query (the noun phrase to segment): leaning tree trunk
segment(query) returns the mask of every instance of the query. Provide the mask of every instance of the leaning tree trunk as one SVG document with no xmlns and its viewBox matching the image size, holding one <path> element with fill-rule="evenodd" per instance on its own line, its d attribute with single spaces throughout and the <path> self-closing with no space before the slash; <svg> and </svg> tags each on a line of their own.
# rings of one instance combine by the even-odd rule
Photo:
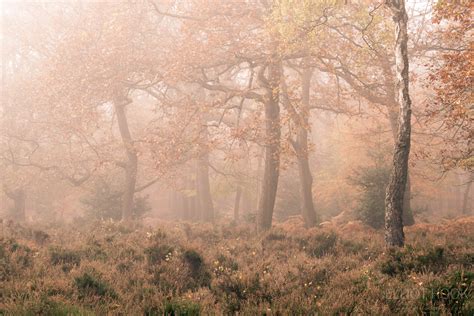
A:
<svg viewBox="0 0 474 316">
<path fill-rule="evenodd" d="M 302 213 L 306 228 L 312 227 L 316 224 L 317 220 L 316 214 L 313 201 L 312 190 L 313 179 L 310 168 L 309 161 L 308 135 L 309 121 L 309 115 L 310 107 L 309 103 L 310 91 L 310 87 L 312 72 L 311 68 L 305 66 L 302 75 L 302 97 L 301 120 L 298 128 L 296 142 L 294 146 L 297 154 L 300 180 L 301 190 L 301 195 L 303 203 Z"/>
<path fill-rule="evenodd" d="M 263 231 L 268 230 L 271 226 L 278 184 L 280 161 L 280 138 L 281 134 L 280 125 L 279 89 L 281 74 L 281 63 L 273 61 L 268 67 L 268 80 L 264 83 L 266 90 L 264 105 L 265 111 L 265 141 L 264 172 L 262 182 L 257 218 L 258 231 Z"/>
<path fill-rule="evenodd" d="M 120 134 L 127 157 L 127 161 L 125 164 L 125 185 L 122 197 L 122 220 L 127 221 L 131 220 L 133 217 L 133 207 L 138 165 L 138 158 L 133 143 L 125 111 L 125 106 L 131 102 L 129 101 L 119 100 L 114 102 Z"/>
<path fill-rule="evenodd" d="M 396 85 L 397 91 L 397 101 L 399 105 L 398 132 L 393 155 L 393 163 L 389 183 L 386 190 L 385 209 L 385 242 L 388 247 L 402 247 L 404 244 L 404 238 L 402 214 L 403 212 L 403 202 L 406 185 L 408 170 L 408 164 L 410 148 L 411 130 L 411 101 L 409 95 L 409 68 L 407 48 L 407 43 L 408 39 L 407 28 L 408 17 L 405 8 L 404 0 L 386 0 L 386 4 L 391 10 L 396 27 L 396 38 L 395 49 L 396 71 L 397 81 Z"/>
</svg>

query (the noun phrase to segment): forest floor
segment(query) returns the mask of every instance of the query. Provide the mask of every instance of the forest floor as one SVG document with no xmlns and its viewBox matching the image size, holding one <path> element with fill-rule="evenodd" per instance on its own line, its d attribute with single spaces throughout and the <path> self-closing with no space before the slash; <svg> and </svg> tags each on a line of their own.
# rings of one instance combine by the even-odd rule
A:
<svg viewBox="0 0 474 316">
<path fill-rule="evenodd" d="M 474 216 L 436 224 L 419 224 L 406 228 L 407 246 L 399 251 L 385 251 L 382 232 L 373 230 L 357 222 L 344 225 L 305 230 L 297 219 L 276 225 L 268 233 L 258 236 L 248 226 L 214 225 L 164 222 L 156 225 L 153 229 L 137 224 L 133 226 L 110 222 L 105 222 L 82 226 L 53 226 L 4 225 L 0 245 L 0 315 L 208 315 L 237 314 L 241 315 L 412 314 L 474 314 Z"/>
</svg>

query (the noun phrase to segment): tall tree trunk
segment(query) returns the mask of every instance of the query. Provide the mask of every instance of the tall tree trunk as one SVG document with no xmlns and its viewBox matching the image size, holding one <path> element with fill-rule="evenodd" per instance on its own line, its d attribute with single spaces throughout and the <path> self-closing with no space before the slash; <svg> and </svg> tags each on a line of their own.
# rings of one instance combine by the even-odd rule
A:
<svg viewBox="0 0 474 316">
<path fill-rule="evenodd" d="M 242 193 L 242 187 L 239 185 L 237 188 L 234 204 L 234 213 L 233 211 L 234 218 L 234 222 L 237 224 L 239 222 L 240 212 L 240 204 Z"/>
<path fill-rule="evenodd" d="M 234 204 L 234 221 L 235 223 L 239 222 L 242 214 L 241 210 L 242 210 L 248 213 L 251 210 L 253 201 L 251 199 L 251 188 L 253 185 L 252 181 L 249 182 L 253 174 L 252 171 L 252 167 L 250 157 L 250 151 L 249 146 L 243 143 L 239 143 L 239 147 L 242 154 L 242 159 L 239 159 L 236 166 L 239 173 L 236 186 L 236 192 Z"/>
<path fill-rule="evenodd" d="M 182 219 L 186 221 L 198 221 L 200 214 L 198 214 L 199 209 L 198 205 L 198 191 L 195 177 L 194 177 L 192 172 L 190 173 L 185 173 L 181 179 L 182 183 L 181 189 L 179 193 L 180 199 L 181 201 Z"/>
<path fill-rule="evenodd" d="M 411 179 L 409 170 L 410 170 L 408 166 L 407 175 L 407 177 L 404 196 L 403 203 L 403 211 L 402 215 L 403 223 L 404 226 L 410 226 L 415 224 L 415 221 L 412 208 L 411 207 Z"/>
<path fill-rule="evenodd" d="M 214 221 L 214 209 L 210 185 L 209 174 L 209 150 L 207 145 L 208 141 L 208 135 L 207 122 L 204 122 L 203 126 L 204 130 L 202 132 L 201 142 L 200 155 L 198 159 L 197 174 L 197 202 L 199 206 L 201 215 L 201 219 L 205 221 Z"/>
<path fill-rule="evenodd" d="M 127 161 L 125 165 L 125 185 L 122 197 L 122 220 L 127 221 L 131 220 L 133 217 L 133 210 L 134 196 L 136 183 L 138 164 L 138 158 L 133 143 L 125 111 L 125 106 L 132 102 L 129 100 L 118 100 L 114 102 L 120 134 L 127 157 Z"/>
<path fill-rule="evenodd" d="M 242 199 L 240 208 L 242 211 L 240 212 L 241 214 L 242 215 L 250 213 L 252 209 L 252 196 L 250 188 L 249 183 L 244 183 L 244 185 L 242 189 Z"/>
<path fill-rule="evenodd" d="M 190 213 L 189 209 L 188 200 L 187 196 L 182 192 L 177 192 L 178 206 L 179 211 L 180 219 L 186 221 L 190 220 Z"/>
<path fill-rule="evenodd" d="M 16 193 L 15 200 L 14 198 L 15 208 L 15 212 L 19 221 L 25 221 L 26 219 L 26 194 L 25 190 L 21 188 Z"/>
<path fill-rule="evenodd" d="M 260 147 L 261 151 L 257 158 L 257 167 L 255 183 L 255 191 L 256 193 L 253 200 L 255 206 L 253 210 L 258 210 L 259 206 L 259 200 L 260 202 L 262 183 L 261 185 L 263 171 L 262 173 L 263 165 L 263 158 L 265 150 L 265 147 Z"/>
<path fill-rule="evenodd" d="M 268 230 L 272 224 L 272 219 L 278 185 L 280 161 L 280 138 L 281 134 L 280 125 L 279 90 L 281 75 L 281 62 L 272 61 L 268 67 L 268 80 L 264 83 L 266 90 L 264 105 L 265 109 L 265 135 L 266 139 L 264 164 L 265 162 L 257 219 L 258 230 L 263 231 Z"/>
<path fill-rule="evenodd" d="M 298 159 L 298 163 L 301 189 L 301 193 L 303 204 L 302 213 L 306 227 L 312 227 L 316 224 L 317 220 L 316 214 L 313 201 L 312 190 L 313 179 L 310 168 L 309 161 L 308 135 L 310 106 L 309 102 L 310 98 L 310 86 L 312 73 L 312 69 L 305 65 L 301 76 L 302 82 L 302 106 L 300 114 L 302 124 L 299 123 L 295 147 Z"/>
<path fill-rule="evenodd" d="M 173 217 L 176 217 L 177 212 L 178 214 L 179 206 L 179 202 L 178 193 L 173 189 L 171 189 L 168 195 L 169 195 L 168 202 L 168 210 L 167 210 L 169 214 L 173 214 Z"/>
<path fill-rule="evenodd" d="M 403 200 L 403 211 L 402 215 L 403 225 L 410 226 L 414 224 L 415 222 L 413 214 L 411 207 L 411 182 L 409 172 L 409 167 L 408 165 L 406 185 Z M 398 136 L 397 112 L 395 108 L 389 108 L 389 119 L 392 133 L 395 144 Z"/>
<path fill-rule="evenodd" d="M 189 209 L 190 219 L 191 221 L 196 222 L 200 219 L 199 209 L 199 202 L 198 197 L 197 195 L 194 195 L 187 197 L 187 201 Z"/>
<path fill-rule="evenodd" d="M 214 217 L 214 209 L 210 186 L 209 173 L 209 157 L 208 153 L 204 153 L 198 161 L 197 180 L 197 192 L 198 204 L 201 211 L 201 219 L 205 221 L 213 221 Z"/>
<path fill-rule="evenodd" d="M 182 197 L 182 208 L 183 220 L 187 221 L 191 221 L 193 212 L 192 207 L 191 198 L 186 195 L 183 194 Z"/>
<path fill-rule="evenodd" d="M 411 134 L 411 101 L 409 95 L 409 68 L 407 46 L 408 39 L 407 28 L 408 17 L 405 8 L 404 0 L 386 0 L 385 3 L 391 10 L 396 27 L 396 38 L 395 49 L 396 71 L 397 81 L 396 85 L 397 93 L 397 101 L 399 105 L 398 133 L 394 148 L 392 169 L 388 186 L 387 185 L 385 204 L 385 242 L 388 247 L 402 247 L 404 244 L 404 238 L 402 214 L 403 214 L 403 202 L 407 179 Z"/>
<path fill-rule="evenodd" d="M 470 195 L 472 183 L 474 179 L 473 179 L 472 175 L 471 175 L 465 189 L 463 197 L 462 208 L 462 214 L 464 215 L 468 215 L 471 213 L 470 209 L 470 205 L 469 201 L 470 199 Z"/>
<path fill-rule="evenodd" d="M 175 202 L 176 208 L 175 213 L 176 211 L 177 217 L 181 220 L 189 220 L 189 215 L 187 202 L 185 193 L 187 190 L 187 182 L 185 178 L 185 176 L 182 176 L 177 179 L 175 194 Z"/>
</svg>

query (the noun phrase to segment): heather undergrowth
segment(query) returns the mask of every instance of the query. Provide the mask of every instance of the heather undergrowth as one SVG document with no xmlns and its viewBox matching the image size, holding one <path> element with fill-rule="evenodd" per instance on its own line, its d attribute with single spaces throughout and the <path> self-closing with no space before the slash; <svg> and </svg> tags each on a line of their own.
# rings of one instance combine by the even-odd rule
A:
<svg viewBox="0 0 474 316">
<path fill-rule="evenodd" d="M 136 224 L 125 225 L 117 222 L 101 222 L 81 227 L 33 227 L 14 225 L 7 230 L 0 244 L 0 315 L 184 315 L 233 314 L 246 315 L 407 314 L 472 315 L 474 311 L 473 289 L 474 239 L 474 217 L 435 225 L 416 225 L 406 229 L 407 247 L 396 251 L 385 251 L 382 233 L 356 223 L 305 230 L 297 220 L 278 224 L 267 233 L 258 236 L 250 226 L 213 225 L 182 223 L 163 223 L 152 228 Z"/>
</svg>

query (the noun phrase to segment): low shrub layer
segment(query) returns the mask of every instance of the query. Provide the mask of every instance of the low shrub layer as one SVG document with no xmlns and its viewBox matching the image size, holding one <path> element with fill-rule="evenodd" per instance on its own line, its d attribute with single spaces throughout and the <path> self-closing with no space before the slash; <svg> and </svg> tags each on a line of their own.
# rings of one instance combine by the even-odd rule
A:
<svg viewBox="0 0 474 316">
<path fill-rule="evenodd" d="M 117 223 L 105 222 L 77 229 L 67 228 L 40 228 L 48 237 L 39 244 L 27 227 L 9 232 L 9 236 L 0 242 L 0 314 L 27 315 L 98 315 L 109 314 L 178 315 L 221 314 L 290 314 L 299 315 L 326 314 L 472 314 L 474 310 L 473 292 L 474 218 L 438 226 L 416 225 L 407 229 L 407 247 L 397 251 L 385 251 L 382 233 L 370 229 L 314 228 L 309 230 L 293 225 L 280 224 L 260 237 L 249 227 L 213 226 L 188 224 L 163 226 L 152 230 L 141 226 L 127 227 Z"/>
</svg>

